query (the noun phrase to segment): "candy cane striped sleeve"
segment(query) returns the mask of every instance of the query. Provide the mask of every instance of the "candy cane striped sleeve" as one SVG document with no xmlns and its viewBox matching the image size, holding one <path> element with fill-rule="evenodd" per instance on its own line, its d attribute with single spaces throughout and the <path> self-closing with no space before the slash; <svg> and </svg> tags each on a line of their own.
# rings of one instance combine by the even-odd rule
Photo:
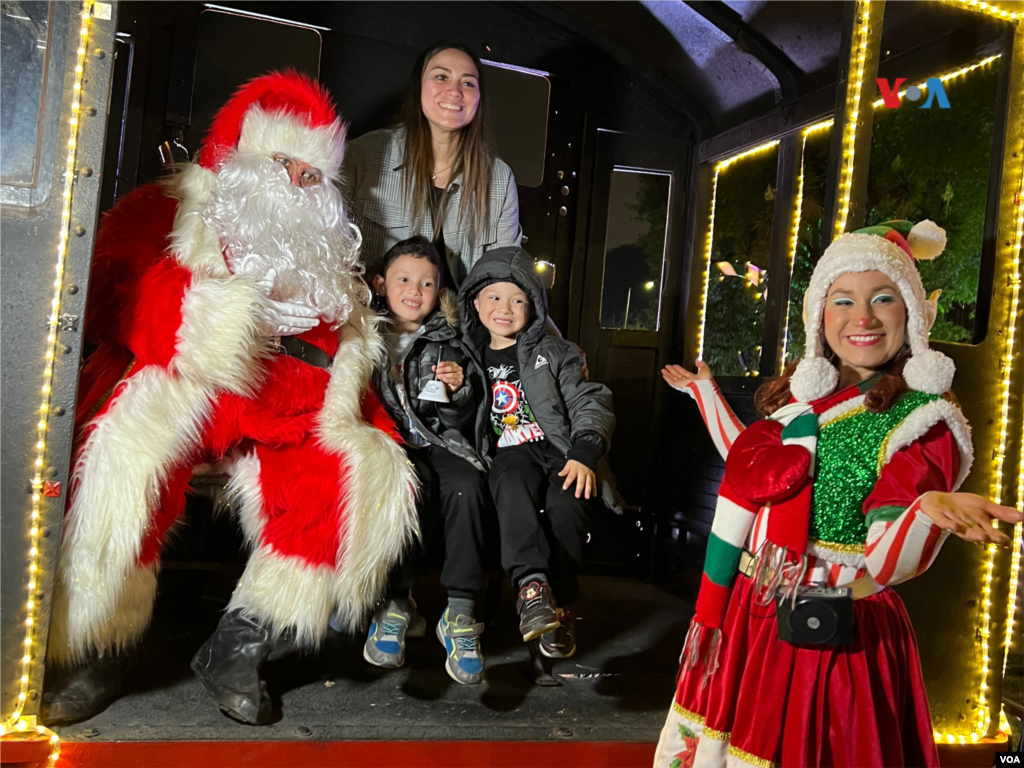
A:
<svg viewBox="0 0 1024 768">
<path fill-rule="evenodd" d="M 921 496 L 894 520 L 877 520 L 871 524 L 868 533 L 865 552 L 868 570 L 878 584 L 894 585 L 919 575 L 928 569 L 934 561 L 949 532 L 938 527 L 920 510 Z"/>
<path fill-rule="evenodd" d="M 935 525 L 920 509 L 922 497 L 929 491 L 950 492 L 959 470 L 960 456 L 953 434 L 945 423 L 939 423 L 930 428 L 921 438 L 895 454 L 882 470 L 875 487 L 864 504 L 868 528 L 865 555 L 868 570 L 877 583 L 894 585 L 919 575 L 931 566 L 949 533 Z"/>
<path fill-rule="evenodd" d="M 746 427 L 736 416 L 713 380 L 693 380 L 684 385 L 683 390 L 695 400 L 708 430 L 719 452 L 724 459 L 737 436 Z"/>
</svg>

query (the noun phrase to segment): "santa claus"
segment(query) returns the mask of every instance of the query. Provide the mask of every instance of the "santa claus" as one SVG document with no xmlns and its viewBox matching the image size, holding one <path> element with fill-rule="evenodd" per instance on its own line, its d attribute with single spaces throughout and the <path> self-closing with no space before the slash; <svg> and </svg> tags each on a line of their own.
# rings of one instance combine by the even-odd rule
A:
<svg viewBox="0 0 1024 768">
<path fill-rule="evenodd" d="M 332 611 L 353 627 L 370 611 L 392 566 L 416 532 L 414 476 L 368 381 L 381 346 L 357 259 L 360 235 L 348 222 L 335 181 L 343 158 L 345 131 L 325 90 L 302 75 L 276 73 L 252 80 L 218 112 L 195 164 L 187 164 L 163 182 L 139 188 L 109 212 L 97 237 L 85 330 L 96 347 L 82 372 L 73 485 L 65 519 L 48 652 L 49 672 L 58 671 L 43 701 L 51 722 L 85 718 L 115 695 L 119 655 L 138 640 L 150 621 L 163 542 L 184 511 L 186 493 L 196 465 L 219 461 L 231 478 L 227 489 L 252 552 L 225 615 L 191 664 L 224 713 L 257 725 L 270 717 L 270 701 L 258 670 L 282 635 L 299 646 L 315 647 L 325 634 Z"/>
</svg>

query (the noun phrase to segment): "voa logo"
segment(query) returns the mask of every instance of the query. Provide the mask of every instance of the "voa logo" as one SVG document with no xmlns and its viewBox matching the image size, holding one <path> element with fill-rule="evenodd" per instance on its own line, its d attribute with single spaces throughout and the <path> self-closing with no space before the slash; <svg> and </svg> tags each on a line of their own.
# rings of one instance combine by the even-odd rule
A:
<svg viewBox="0 0 1024 768">
<path fill-rule="evenodd" d="M 1022 753 L 998 753 L 993 763 L 993 766 L 1001 766 L 1022 765 Z"/>
<path fill-rule="evenodd" d="M 927 100 L 919 109 L 927 109 L 931 107 L 933 102 L 937 102 L 940 109 L 950 109 L 950 104 L 942 82 L 939 78 L 929 78 L 924 87 L 914 86 L 907 88 L 902 97 L 915 103 L 921 100 L 924 90 L 928 93 Z M 896 109 L 901 105 L 900 86 L 909 78 L 896 78 L 892 85 L 887 78 L 877 78 L 877 82 L 885 108 Z"/>
</svg>

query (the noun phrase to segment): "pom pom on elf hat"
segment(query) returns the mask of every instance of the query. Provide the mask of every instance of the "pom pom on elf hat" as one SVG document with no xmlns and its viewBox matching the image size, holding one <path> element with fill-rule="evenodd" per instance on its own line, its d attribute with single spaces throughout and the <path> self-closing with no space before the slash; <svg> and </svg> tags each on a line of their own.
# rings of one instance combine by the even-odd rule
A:
<svg viewBox="0 0 1024 768">
<path fill-rule="evenodd" d="M 916 224 L 903 220 L 887 222 L 843 235 L 828 247 L 816 266 L 805 294 L 803 316 L 806 335 L 806 351 L 790 382 L 791 391 L 796 401 L 808 403 L 832 394 L 838 384 L 839 372 L 824 358 L 823 321 L 825 301 L 829 288 L 836 279 L 845 274 L 878 270 L 895 282 L 907 307 L 906 339 L 912 355 L 903 369 L 903 376 L 909 388 L 930 394 L 941 395 L 950 388 L 955 370 L 952 359 L 928 347 L 928 335 L 937 315 L 938 291 L 927 297 L 915 261 L 934 259 L 942 253 L 946 244 L 946 231 L 927 219 Z"/>
</svg>

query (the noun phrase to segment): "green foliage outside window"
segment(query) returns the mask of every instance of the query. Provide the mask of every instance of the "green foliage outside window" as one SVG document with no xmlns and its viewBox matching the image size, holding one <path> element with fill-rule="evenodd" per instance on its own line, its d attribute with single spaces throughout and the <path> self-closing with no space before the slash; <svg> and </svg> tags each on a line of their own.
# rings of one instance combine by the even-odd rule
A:
<svg viewBox="0 0 1024 768">
<path fill-rule="evenodd" d="M 768 283 L 767 269 L 769 264 L 778 152 L 776 147 L 741 160 L 721 171 L 718 179 L 711 260 L 708 269 L 708 292 L 705 316 L 703 358 L 718 376 L 742 376 L 757 375 L 760 361 Z M 747 265 L 752 265 L 761 272 L 753 272 Z"/>
</svg>

